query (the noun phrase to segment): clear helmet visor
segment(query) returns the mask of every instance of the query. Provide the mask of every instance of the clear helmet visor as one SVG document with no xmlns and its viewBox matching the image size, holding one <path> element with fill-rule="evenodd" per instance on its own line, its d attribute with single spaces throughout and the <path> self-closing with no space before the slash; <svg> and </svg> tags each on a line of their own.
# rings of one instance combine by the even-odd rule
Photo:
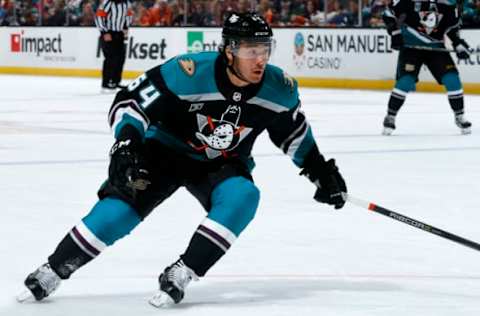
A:
<svg viewBox="0 0 480 316">
<path fill-rule="evenodd" d="M 239 58 L 246 59 L 255 59 L 260 58 L 268 60 L 273 53 L 275 49 L 275 41 L 269 37 L 264 39 L 244 40 L 236 41 L 232 41 L 229 46 L 233 55 Z"/>
</svg>

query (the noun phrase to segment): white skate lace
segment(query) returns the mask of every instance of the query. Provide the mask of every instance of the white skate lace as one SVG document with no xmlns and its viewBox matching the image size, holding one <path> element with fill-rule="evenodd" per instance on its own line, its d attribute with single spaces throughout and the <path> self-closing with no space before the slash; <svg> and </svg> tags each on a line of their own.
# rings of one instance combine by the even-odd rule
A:
<svg viewBox="0 0 480 316">
<path fill-rule="evenodd" d="M 177 287 L 184 290 L 191 280 L 198 280 L 198 276 L 188 267 L 184 264 L 182 260 L 179 260 L 171 267 L 167 273 L 167 278 Z"/>
<path fill-rule="evenodd" d="M 38 281 L 42 289 L 44 289 L 47 294 L 48 295 L 55 291 L 59 285 L 61 280 L 55 272 L 51 269 L 49 265 L 44 265 L 39 268 L 35 277 Z"/>
</svg>

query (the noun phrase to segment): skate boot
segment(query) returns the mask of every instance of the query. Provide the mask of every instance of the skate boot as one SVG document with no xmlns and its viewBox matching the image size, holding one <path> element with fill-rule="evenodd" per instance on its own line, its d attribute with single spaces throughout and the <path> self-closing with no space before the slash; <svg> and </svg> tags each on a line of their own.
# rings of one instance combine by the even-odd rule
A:
<svg viewBox="0 0 480 316">
<path fill-rule="evenodd" d="M 112 82 L 109 82 L 105 84 L 102 84 L 101 91 L 99 91 L 103 94 L 115 94 L 119 89 L 118 90 L 118 85 Z"/>
<path fill-rule="evenodd" d="M 195 272 L 185 265 L 180 258 L 177 262 L 167 267 L 159 277 L 160 290 L 150 299 L 149 303 L 157 308 L 166 307 L 179 303 L 183 298 L 185 289 L 192 280 L 198 281 L 198 277 Z"/>
<path fill-rule="evenodd" d="M 455 123 L 460 129 L 462 134 L 470 134 L 471 132 L 471 126 L 472 126 L 471 122 L 470 122 L 465 119 L 463 114 L 458 114 L 456 115 L 455 116 Z"/>
<path fill-rule="evenodd" d="M 384 128 L 382 134 L 386 136 L 388 136 L 392 134 L 396 127 L 395 124 L 395 116 L 387 114 L 389 115 L 385 116 L 383 123 Z"/>
<path fill-rule="evenodd" d="M 17 300 L 21 303 L 33 295 L 36 300 L 39 301 L 50 295 L 52 293 L 59 287 L 61 280 L 59 276 L 53 271 L 48 263 L 45 263 L 36 270 L 30 274 L 28 276 L 24 282 L 25 286 L 29 289 L 24 291 L 24 292 L 17 296 Z"/>
</svg>

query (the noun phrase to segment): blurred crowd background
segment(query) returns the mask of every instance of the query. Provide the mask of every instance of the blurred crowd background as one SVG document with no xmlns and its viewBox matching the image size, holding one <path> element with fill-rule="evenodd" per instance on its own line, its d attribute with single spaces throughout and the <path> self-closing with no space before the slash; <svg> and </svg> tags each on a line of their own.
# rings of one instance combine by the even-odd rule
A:
<svg viewBox="0 0 480 316">
<path fill-rule="evenodd" d="M 133 26 L 149 27 L 154 26 L 221 26 L 224 16 L 230 11 L 256 11 L 263 15 L 272 26 L 301 27 L 319 26 L 336 27 L 383 27 L 381 16 L 390 0 L 210 0 L 131 0 L 133 15 Z M 102 0 L 0 0 L 0 26 L 94 26 L 95 13 Z M 463 26 L 472 28 L 480 27 L 480 0 L 464 0 L 463 11 Z"/>
</svg>

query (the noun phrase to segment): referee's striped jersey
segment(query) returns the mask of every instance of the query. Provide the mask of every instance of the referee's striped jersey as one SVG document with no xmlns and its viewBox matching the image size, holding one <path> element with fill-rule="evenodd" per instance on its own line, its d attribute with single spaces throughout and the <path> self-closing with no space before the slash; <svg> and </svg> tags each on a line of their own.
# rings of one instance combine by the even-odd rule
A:
<svg viewBox="0 0 480 316">
<path fill-rule="evenodd" d="M 96 13 L 96 17 L 95 22 L 98 29 L 102 32 L 114 31 L 116 32 L 121 31 L 127 29 L 131 25 L 133 13 L 131 9 L 130 2 L 127 0 L 104 0 L 99 7 Z"/>
</svg>

